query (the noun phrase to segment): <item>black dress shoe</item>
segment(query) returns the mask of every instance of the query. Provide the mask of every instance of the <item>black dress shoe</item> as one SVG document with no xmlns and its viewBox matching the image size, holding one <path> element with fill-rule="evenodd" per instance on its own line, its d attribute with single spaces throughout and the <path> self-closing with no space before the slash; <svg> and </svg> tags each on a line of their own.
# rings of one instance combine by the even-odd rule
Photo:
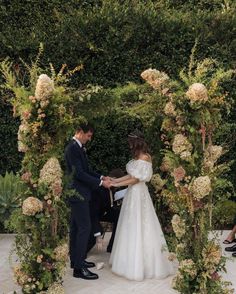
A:
<svg viewBox="0 0 236 294">
<path fill-rule="evenodd" d="M 87 260 L 84 260 L 83 265 L 84 267 L 89 268 L 95 267 L 95 263 L 86 261 Z"/>
<path fill-rule="evenodd" d="M 78 278 L 80 278 L 88 280 L 93 280 L 98 279 L 98 275 L 94 273 L 93 273 L 86 268 L 84 267 L 85 268 L 78 269 L 74 269 L 73 276 L 73 277 Z"/>
<path fill-rule="evenodd" d="M 236 257 L 236 252 L 232 253 L 232 256 L 235 257 Z"/>
<path fill-rule="evenodd" d="M 85 260 L 83 263 L 83 266 L 87 268 L 90 268 L 95 267 L 95 263 L 91 262 L 89 262 Z M 71 262 L 70 266 L 73 270 L 74 266 L 74 264 L 75 263 Z"/>
<path fill-rule="evenodd" d="M 226 247 L 225 250 L 225 251 L 230 252 L 236 252 L 236 244 L 230 247 Z"/>
</svg>

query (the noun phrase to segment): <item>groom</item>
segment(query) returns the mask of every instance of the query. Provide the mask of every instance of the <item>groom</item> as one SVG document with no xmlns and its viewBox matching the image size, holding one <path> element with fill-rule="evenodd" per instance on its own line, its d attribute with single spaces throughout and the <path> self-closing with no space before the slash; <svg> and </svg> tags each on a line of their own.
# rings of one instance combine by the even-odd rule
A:
<svg viewBox="0 0 236 294">
<path fill-rule="evenodd" d="M 107 188 L 110 186 L 109 178 L 98 174 L 89 169 L 88 160 L 83 146 L 92 139 L 92 137 L 94 130 L 92 126 L 88 124 L 81 124 L 76 130 L 72 140 L 65 149 L 65 160 L 68 174 L 71 176 L 70 188 L 75 190 L 83 197 L 76 196 L 70 197 L 71 214 L 70 225 L 70 254 L 71 266 L 74 270 L 73 275 L 75 277 L 89 280 L 98 279 L 98 275 L 92 272 L 87 268 L 95 267 L 94 263 L 85 260 L 91 228 L 91 223 L 89 206 L 92 190 L 96 189 L 100 186 Z"/>
</svg>

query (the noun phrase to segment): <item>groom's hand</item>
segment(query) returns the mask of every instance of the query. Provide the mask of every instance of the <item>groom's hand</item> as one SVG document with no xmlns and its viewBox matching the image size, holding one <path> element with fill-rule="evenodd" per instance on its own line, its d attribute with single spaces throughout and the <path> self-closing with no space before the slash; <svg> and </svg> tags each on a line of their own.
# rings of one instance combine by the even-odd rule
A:
<svg viewBox="0 0 236 294">
<path fill-rule="evenodd" d="M 102 184 L 104 187 L 109 189 L 110 188 L 112 184 L 110 179 L 106 179 L 108 180 L 103 180 L 103 183 Z"/>
</svg>

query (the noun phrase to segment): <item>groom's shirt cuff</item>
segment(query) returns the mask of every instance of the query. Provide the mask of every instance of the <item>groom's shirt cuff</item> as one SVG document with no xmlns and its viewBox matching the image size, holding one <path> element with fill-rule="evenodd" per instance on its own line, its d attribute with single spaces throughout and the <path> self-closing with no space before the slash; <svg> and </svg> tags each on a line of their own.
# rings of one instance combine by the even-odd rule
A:
<svg viewBox="0 0 236 294">
<path fill-rule="evenodd" d="M 94 238 L 95 237 L 101 236 L 101 232 L 98 232 L 94 234 Z"/>
</svg>

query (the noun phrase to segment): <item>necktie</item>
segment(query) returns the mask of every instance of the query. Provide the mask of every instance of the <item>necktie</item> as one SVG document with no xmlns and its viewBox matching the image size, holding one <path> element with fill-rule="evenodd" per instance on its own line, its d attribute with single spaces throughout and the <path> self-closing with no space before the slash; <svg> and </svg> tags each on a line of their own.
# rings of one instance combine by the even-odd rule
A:
<svg viewBox="0 0 236 294">
<path fill-rule="evenodd" d="M 81 147 L 84 153 L 86 154 L 86 149 L 84 145 Z"/>
</svg>

